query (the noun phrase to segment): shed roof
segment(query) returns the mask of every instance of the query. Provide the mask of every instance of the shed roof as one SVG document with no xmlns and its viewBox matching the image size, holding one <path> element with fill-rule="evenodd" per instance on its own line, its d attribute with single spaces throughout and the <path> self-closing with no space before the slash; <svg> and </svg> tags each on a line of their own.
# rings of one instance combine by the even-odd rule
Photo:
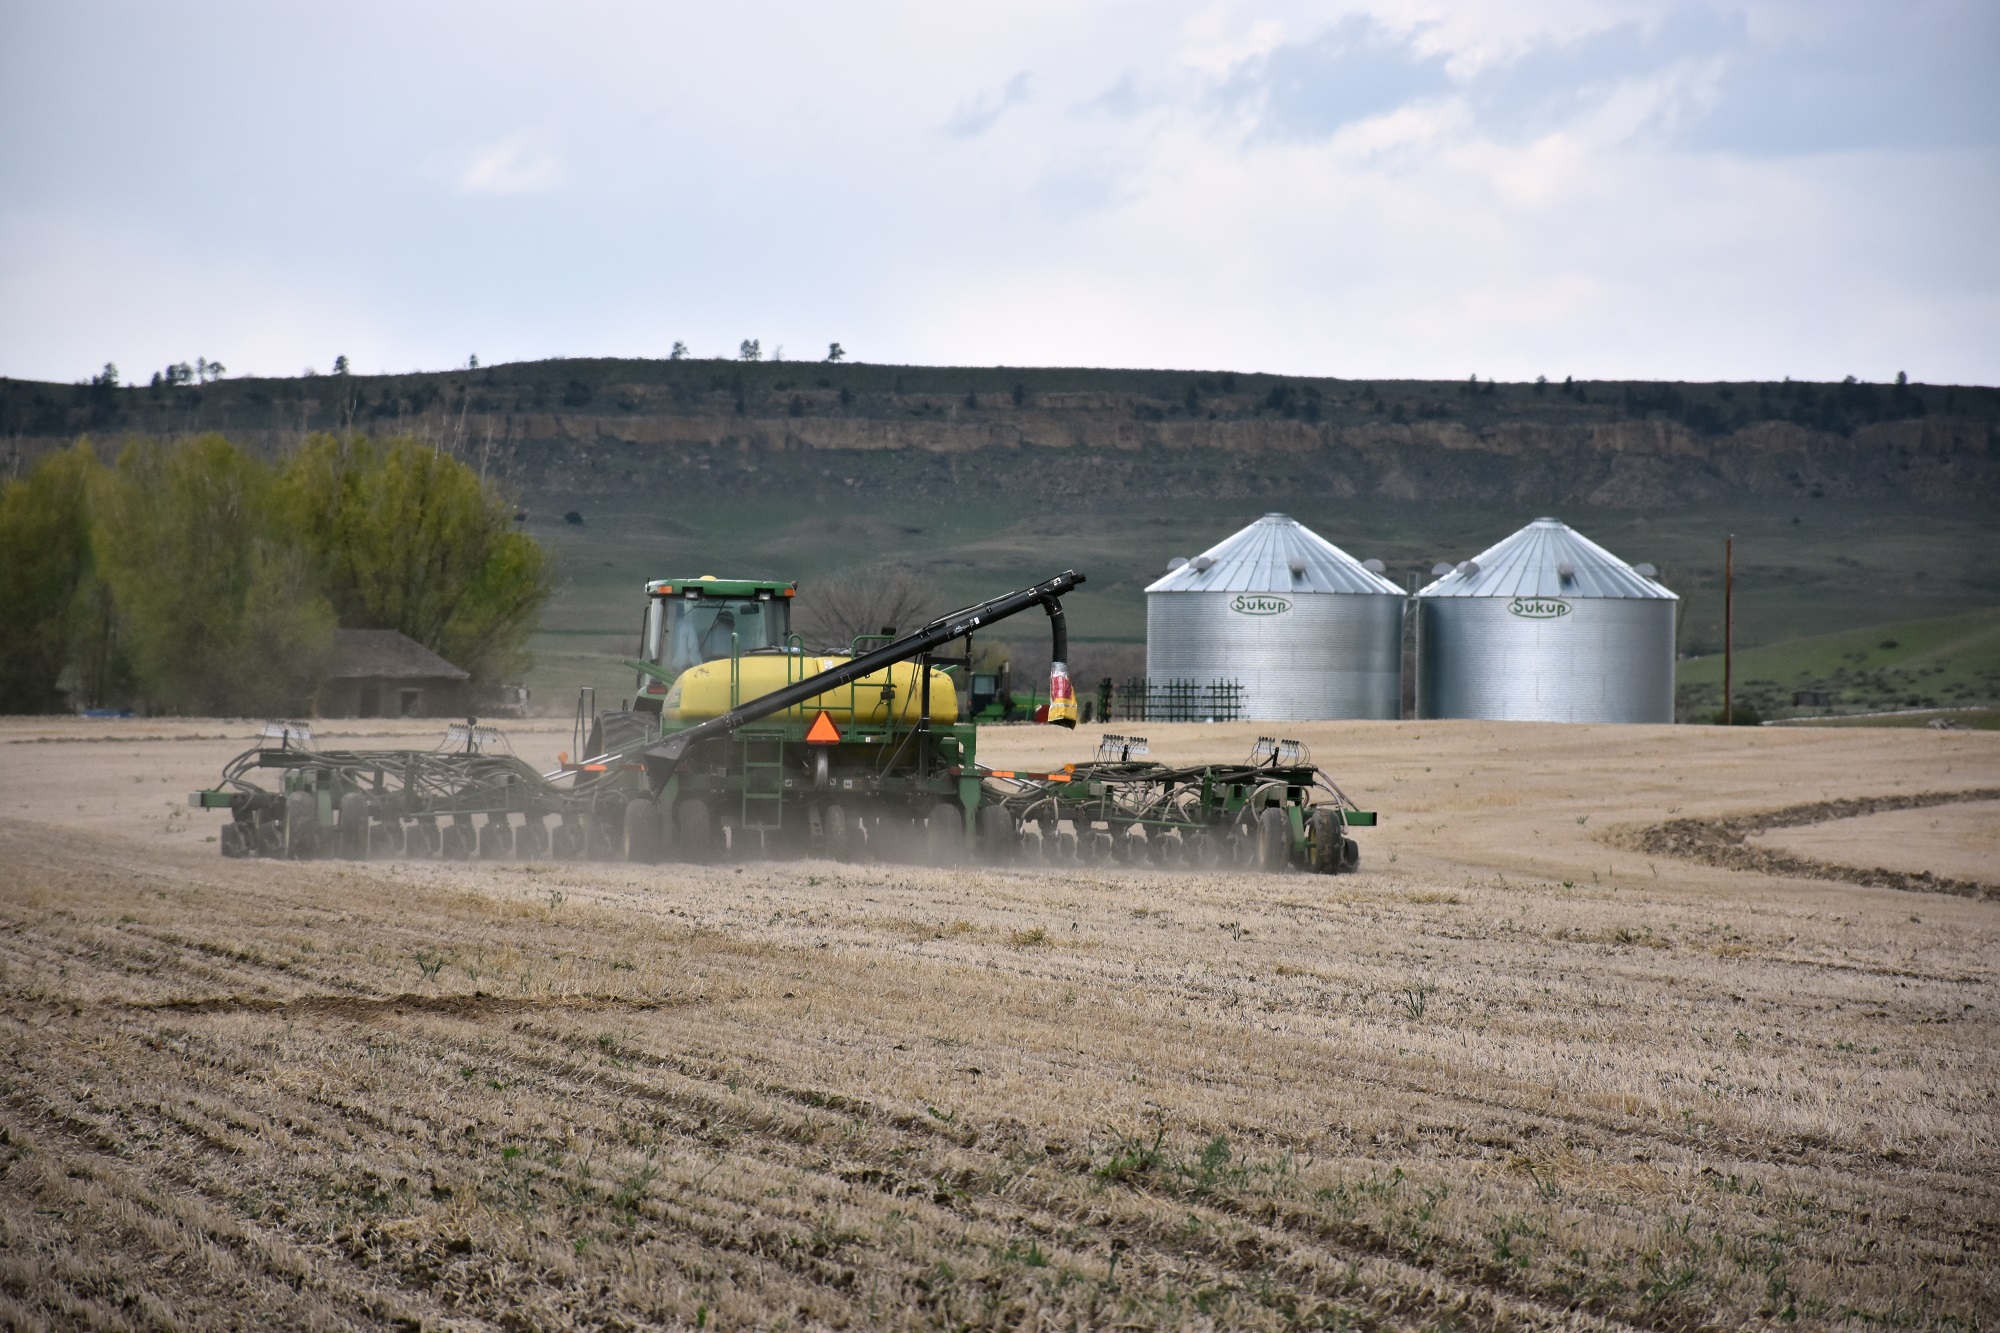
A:
<svg viewBox="0 0 2000 1333">
<path fill-rule="evenodd" d="M 335 629 L 334 634 L 335 664 L 330 676 L 334 678 L 428 678 L 461 681 L 469 678 L 469 674 L 399 631 L 384 629 Z"/>
<path fill-rule="evenodd" d="M 1419 590 L 1418 597 L 1524 597 L 1678 599 L 1676 594 L 1553 517 L 1541 517 Z"/>
<path fill-rule="evenodd" d="M 1145 592 L 1235 592 L 1293 594 L 1328 593 L 1403 596 L 1403 590 L 1284 513 L 1269 513 L 1151 584 Z"/>
</svg>

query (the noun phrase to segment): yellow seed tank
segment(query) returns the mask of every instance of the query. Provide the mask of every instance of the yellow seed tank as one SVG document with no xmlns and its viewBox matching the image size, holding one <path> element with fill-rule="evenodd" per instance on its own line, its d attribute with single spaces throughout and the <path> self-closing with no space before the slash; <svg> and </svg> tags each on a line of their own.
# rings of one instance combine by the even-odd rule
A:
<svg viewBox="0 0 2000 1333">
<path fill-rule="evenodd" d="M 737 682 L 732 700 L 730 659 L 718 659 L 689 668 L 674 682 L 663 700 L 663 717 L 670 721 L 696 722 L 716 717 L 743 703 L 840 664 L 847 657 L 772 653 L 740 657 L 736 662 Z M 918 664 L 905 661 L 813 698 L 786 711 L 770 715 L 772 719 L 809 721 L 823 708 L 839 726 L 915 722 L 919 716 L 921 679 Z M 957 693 L 949 673 L 932 667 L 929 721 L 944 724 L 958 721 Z"/>
</svg>

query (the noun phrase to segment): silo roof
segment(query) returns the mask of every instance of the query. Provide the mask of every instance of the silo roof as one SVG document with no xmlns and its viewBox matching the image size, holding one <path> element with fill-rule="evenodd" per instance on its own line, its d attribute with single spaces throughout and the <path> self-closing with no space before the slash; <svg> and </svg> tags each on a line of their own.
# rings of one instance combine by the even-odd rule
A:
<svg viewBox="0 0 2000 1333">
<path fill-rule="evenodd" d="M 1235 592 L 1289 594 L 1322 593 L 1403 595 L 1404 590 L 1283 513 L 1269 513 L 1146 587 L 1146 592 Z"/>
<path fill-rule="evenodd" d="M 1558 520 L 1546 517 L 1536 520 L 1420 590 L 1418 597 L 1507 597 L 1677 599 L 1677 595 Z"/>
</svg>

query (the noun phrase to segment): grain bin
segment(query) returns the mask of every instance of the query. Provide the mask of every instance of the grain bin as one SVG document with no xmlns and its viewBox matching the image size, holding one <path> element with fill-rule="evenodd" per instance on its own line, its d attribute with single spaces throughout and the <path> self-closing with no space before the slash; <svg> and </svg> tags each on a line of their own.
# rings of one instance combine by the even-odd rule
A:
<svg viewBox="0 0 2000 1333">
<path fill-rule="evenodd" d="M 1400 708 L 1400 645 L 1405 596 L 1400 588 L 1286 515 L 1270 513 L 1190 561 L 1175 563 L 1166 575 L 1147 587 L 1147 673 L 1150 681 L 1239 681 L 1243 687 L 1241 717 L 1254 720 L 1396 719 Z"/>
<path fill-rule="evenodd" d="M 1553 518 L 1540 518 L 1417 592 L 1417 717 L 1592 722 L 1672 722 L 1677 596 L 1650 577 L 1651 567 L 1635 568 Z"/>
</svg>

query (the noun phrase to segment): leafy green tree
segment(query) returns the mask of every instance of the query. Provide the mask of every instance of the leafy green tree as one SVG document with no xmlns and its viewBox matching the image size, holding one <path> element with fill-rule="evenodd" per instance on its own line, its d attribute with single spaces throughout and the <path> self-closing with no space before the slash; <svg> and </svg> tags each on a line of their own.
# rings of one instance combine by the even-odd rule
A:
<svg viewBox="0 0 2000 1333">
<path fill-rule="evenodd" d="M 761 359 L 760 339 L 744 339 L 739 348 L 738 359 L 747 362 L 753 362 Z"/>
<path fill-rule="evenodd" d="M 286 467 L 284 509 L 344 626 L 397 629 L 471 673 L 477 683 L 497 683 L 517 675 L 526 666 L 525 641 L 554 583 L 541 547 L 511 524 L 512 509 L 466 465 L 414 439 L 377 440 L 319 435 L 309 440 Z"/>
<path fill-rule="evenodd" d="M 104 470 L 85 441 L 69 449 L 44 456 L 26 475 L 9 481 L 0 490 L 0 626 L 0 712 L 47 712 L 61 709 L 68 700 L 61 684 L 98 593 L 90 538 L 89 497 L 93 474 Z"/>
<path fill-rule="evenodd" d="M 121 633 L 142 701 L 157 711 L 220 714 L 268 714 L 305 709 L 331 661 L 334 609 L 313 587 L 308 562 L 292 546 L 275 506 L 276 493 L 270 468 L 212 433 L 168 447 L 142 440 L 127 447 L 115 468 L 95 476 L 91 501 L 93 541 L 101 574 L 115 599 Z"/>
<path fill-rule="evenodd" d="M 846 354 L 840 342 L 831 342 L 829 346 L 828 354 L 825 359 L 828 363 L 837 363 L 843 360 Z"/>
</svg>

